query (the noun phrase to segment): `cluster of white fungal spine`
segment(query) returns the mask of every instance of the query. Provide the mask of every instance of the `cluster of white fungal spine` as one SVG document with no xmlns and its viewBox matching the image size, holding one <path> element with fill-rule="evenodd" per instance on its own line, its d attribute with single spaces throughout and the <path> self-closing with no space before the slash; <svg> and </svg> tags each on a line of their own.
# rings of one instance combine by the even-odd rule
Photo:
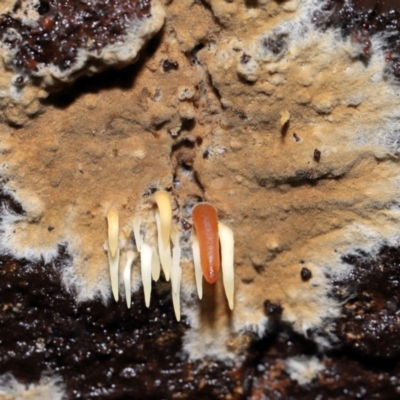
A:
<svg viewBox="0 0 400 400">
<path fill-rule="evenodd" d="M 132 228 L 125 232 L 128 238 L 133 230 L 137 251 L 140 255 L 141 275 L 146 307 L 150 306 L 152 279 L 157 282 L 162 268 L 166 281 L 171 280 L 172 296 L 175 315 L 178 321 L 180 320 L 180 291 L 182 275 L 181 261 L 180 231 L 177 225 L 172 223 L 172 208 L 170 196 L 166 191 L 156 191 L 153 196 L 157 207 L 154 216 L 157 229 L 157 249 L 144 241 L 141 232 L 141 220 L 139 216 L 133 219 Z M 196 285 L 199 298 L 203 297 L 202 281 L 203 277 L 210 283 L 214 283 L 218 277 L 218 273 L 221 263 L 223 275 L 223 284 L 230 309 L 233 309 L 234 289 L 234 240 L 232 230 L 217 220 L 215 207 L 207 203 L 199 203 L 193 209 L 194 232 L 192 230 L 192 247 Z M 119 222 L 118 213 L 114 208 L 110 208 L 107 213 L 108 229 L 108 244 L 107 249 L 109 264 L 112 293 L 116 302 L 119 298 L 118 281 L 120 254 L 119 231 Z M 131 249 L 126 250 L 126 262 L 123 272 L 123 276 L 127 307 L 131 308 L 131 269 L 137 253 Z"/>
</svg>

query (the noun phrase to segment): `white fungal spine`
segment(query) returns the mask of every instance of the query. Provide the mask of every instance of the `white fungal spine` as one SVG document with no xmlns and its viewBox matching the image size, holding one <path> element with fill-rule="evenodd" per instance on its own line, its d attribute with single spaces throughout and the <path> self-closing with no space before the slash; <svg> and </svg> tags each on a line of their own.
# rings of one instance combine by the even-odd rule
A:
<svg viewBox="0 0 400 400">
<path fill-rule="evenodd" d="M 118 289 L 119 255 L 120 257 L 119 244 L 119 221 L 118 214 L 116 210 L 110 207 L 107 214 L 108 228 L 108 255 L 110 274 L 111 283 L 112 291 L 115 301 L 118 301 L 119 296 Z"/>
<path fill-rule="evenodd" d="M 221 261 L 223 276 L 223 281 L 225 292 L 228 302 L 230 310 L 233 310 L 234 302 L 234 236 L 232 230 L 224 224 L 220 223 L 219 222 L 218 227 L 221 251 Z"/>
<path fill-rule="evenodd" d="M 172 297 L 174 310 L 177 321 L 180 321 L 181 316 L 180 313 L 180 290 L 182 273 L 182 269 L 180 266 L 181 251 L 181 247 L 179 241 L 180 234 L 178 230 L 174 229 L 172 236 L 172 240 L 174 245 L 172 259 L 171 283 L 172 289 Z"/>
<path fill-rule="evenodd" d="M 170 277 L 171 263 L 172 262 L 171 255 L 170 241 L 172 220 L 172 207 L 170 197 L 168 193 L 164 191 L 159 191 L 153 194 L 157 205 L 157 209 L 155 213 L 155 217 L 158 235 L 158 244 L 159 256 L 166 280 L 169 281 Z"/>
<path fill-rule="evenodd" d="M 141 259 L 141 272 L 144 292 L 145 302 L 146 307 L 150 306 L 151 289 L 152 281 L 151 283 L 152 277 L 152 249 L 148 244 L 144 243 L 142 244 Z"/>
<path fill-rule="evenodd" d="M 133 231 L 136 244 L 136 249 L 137 247 L 138 252 L 141 252 L 142 240 L 141 233 L 140 235 L 140 230 L 141 224 L 140 219 L 137 215 L 133 220 Z"/>
<path fill-rule="evenodd" d="M 201 301 L 203 294 L 202 281 L 203 277 L 202 268 L 201 270 L 200 249 L 198 239 L 195 233 L 193 231 L 192 238 L 192 251 L 195 273 L 195 278 L 198 295 L 198 296 Z"/>
<path fill-rule="evenodd" d="M 135 258 L 135 254 L 132 250 L 128 250 L 126 256 L 126 262 L 123 274 L 124 283 L 126 299 L 127 307 L 130 308 L 131 306 L 131 272 L 132 264 Z"/>
<path fill-rule="evenodd" d="M 156 282 L 159 280 L 161 269 L 160 260 L 157 252 L 155 248 L 152 248 L 152 277 L 155 282 Z"/>
<path fill-rule="evenodd" d="M 154 194 L 157 205 L 159 213 L 160 219 L 160 227 L 159 236 L 161 236 L 161 241 L 165 249 L 169 245 L 171 233 L 172 217 L 172 207 L 170 197 L 167 192 L 163 191 L 159 191 Z"/>
</svg>

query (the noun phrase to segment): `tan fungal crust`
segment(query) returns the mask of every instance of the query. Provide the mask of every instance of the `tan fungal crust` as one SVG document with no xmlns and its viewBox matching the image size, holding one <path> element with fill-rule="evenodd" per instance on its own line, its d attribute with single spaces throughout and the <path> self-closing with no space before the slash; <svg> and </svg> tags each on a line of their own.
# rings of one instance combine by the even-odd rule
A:
<svg viewBox="0 0 400 400">
<path fill-rule="evenodd" d="M 320 1 L 259 1 L 255 8 L 240 0 L 199 2 L 184 0 L 165 3 L 166 22 L 158 45 L 135 72 L 123 71 L 130 83 L 126 89 L 113 87 L 94 93 L 84 91 L 63 109 L 48 104 L 43 114 L 22 124 L 20 130 L 1 124 L 0 154 L 4 186 L 22 204 L 26 215 L 6 214 L 2 222 L 1 249 L 17 256 L 51 261 L 57 254 L 57 244 L 65 244 L 74 261 L 63 269 L 65 285 L 77 287 L 77 301 L 101 295 L 107 300 L 111 295 L 107 255 L 107 211 L 112 207 L 119 215 L 119 282 L 128 288 L 124 273 L 134 251 L 130 281 L 133 292 L 141 286 L 140 261 L 145 244 L 150 247 L 149 258 L 158 247 L 158 232 L 154 192 L 169 189 L 173 223 L 181 235 L 170 242 L 172 292 L 176 316 L 185 315 L 191 327 L 184 338 L 184 348 L 193 359 L 207 355 L 222 358 L 237 357 L 232 338 L 250 331 L 263 336 L 272 326 L 263 306 L 266 299 L 283 307 L 282 319 L 300 333 L 310 332 L 321 347 L 328 346 L 332 318 L 337 315 L 339 305 L 329 296 L 330 276 L 349 272 L 341 257 L 359 249 L 373 253 L 383 244 L 399 244 L 399 167 L 398 158 L 400 99 L 398 86 L 384 76 L 385 62 L 380 40 L 371 38 L 371 56 L 367 64 L 359 58 L 354 44 L 331 30 L 317 32 L 310 21 Z M 229 311 L 233 300 L 221 279 L 212 286 L 203 281 L 201 302 L 191 295 L 197 291 L 193 261 L 191 208 L 199 201 L 207 201 L 216 208 L 219 220 L 234 233 L 234 309 Z M 156 276 L 157 263 L 146 263 L 146 279 Z M 311 280 L 302 281 L 300 273 L 305 266 L 312 274 Z M 145 288 L 146 304 L 151 300 Z"/>
</svg>

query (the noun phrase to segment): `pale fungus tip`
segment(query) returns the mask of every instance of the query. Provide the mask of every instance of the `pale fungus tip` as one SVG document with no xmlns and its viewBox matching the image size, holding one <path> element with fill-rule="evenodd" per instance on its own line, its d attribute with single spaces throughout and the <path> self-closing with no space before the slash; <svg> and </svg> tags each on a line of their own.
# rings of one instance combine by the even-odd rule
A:
<svg viewBox="0 0 400 400">
<path fill-rule="evenodd" d="M 154 197 L 157 205 L 160 218 L 160 223 L 159 227 L 157 226 L 159 237 L 160 235 L 164 249 L 168 247 L 170 239 L 171 232 L 172 218 L 172 207 L 171 203 L 170 196 L 166 191 L 158 191 L 154 193 Z"/>
<path fill-rule="evenodd" d="M 156 282 L 159 280 L 161 269 L 160 260 L 156 249 L 154 248 L 152 248 L 152 277 L 155 282 Z"/>
<path fill-rule="evenodd" d="M 223 277 L 223 281 L 225 292 L 228 302 L 230 310 L 233 310 L 234 304 L 234 236 L 232 230 L 228 227 L 222 223 L 218 223 L 218 228 L 221 250 L 221 261 Z"/>
<path fill-rule="evenodd" d="M 150 307 L 150 302 L 152 283 L 152 248 L 147 244 L 143 242 L 141 253 L 141 273 L 144 292 L 145 302 L 146 307 Z"/>
<path fill-rule="evenodd" d="M 131 234 L 132 230 L 131 227 L 127 226 L 125 226 L 122 230 L 124 237 L 125 241 L 130 239 Z"/>
<path fill-rule="evenodd" d="M 182 275 L 182 270 L 179 266 L 179 268 L 177 276 L 177 290 L 175 293 L 172 289 L 172 296 L 174 311 L 176 318 L 177 321 L 179 322 L 181 318 L 180 303 L 180 287 Z"/>
<path fill-rule="evenodd" d="M 170 277 L 171 263 L 172 263 L 171 250 L 170 241 L 168 240 L 167 246 L 164 246 L 161 233 L 161 219 L 158 209 L 155 214 L 155 218 L 157 227 L 158 235 L 158 245 L 159 257 L 160 261 L 165 277 L 166 281 L 169 281 Z"/>
<path fill-rule="evenodd" d="M 142 240 L 143 242 L 140 231 L 141 227 L 141 221 L 139 217 L 137 215 L 133 220 L 133 230 L 136 246 L 138 252 L 141 252 Z"/>
<path fill-rule="evenodd" d="M 124 282 L 125 292 L 127 307 L 131 309 L 131 272 L 132 264 L 136 257 L 135 253 L 131 250 L 129 250 L 126 255 L 126 262 L 123 274 L 123 278 Z"/>
<path fill-rule="evenodd" d="M 118 289 L 119 281 L 118 283 L 119 260 L 119 225 L 118 214 L 116 210 L 112 208 L 110 208 L 107 213 L 108 229 L 108 256 L 109 264 L 110 276 L 112 291 L 115 301 L 118 301 L 119 296 Z"/>
<path fill-rule="evenodd" d="M 172 253 L 172 262 L 171 281 L 172 285 L 173 293 L 178 293 L 178 285 L 180 285 L 180 279 L 179 279 L 181 267 L 180 268 L 181 248 L 178 244 L 173 248 Z"/>
<path fill-rule="evenodd" d="M 118 301 L 119 295 L 118 287 L 119 285 L 118 278 L 119 266 L 119 262 L 120 254 L 119 250 L 116 251 L 115 256 L 112 256 L 110 249 L 108 252 L 109 267 L 110 273 L 111 286 L 113 295 L 115 301 Z"/>
<path fill-rule="evenodd" d="M 180 244 L 180 232 L 178 228 L 174 226 L 171 232 L 171 238 L 173 243 L 172 256 L 171 275 L 172 297 L 174 310 L 177 321 L 180 321 L 180 290 L 182 274 L 182 269 L 180 265 L 180 262 L 182 251 Z"/>
<path fill-rule="evenodd" d="M 288 110 L 285 110 L 281 112 L 280 117 L 280 123 L 281 127 L 284 127 L 289 121 L 291 116 Z"/>
<path fill-rule="evenodd" d="M 203 296 L 203 290 L 202 283 L 203 275 L 201 267 L 200 255 L 200 251 L 199 244 L 197 236 L 193 232 L 192 241 L 192 250 L 193 258 L 195 273 L 195 278 L 197 291 L 199 299 L 201 300 Z"/>
<path fill-rule="evenodd" d="M 110 208 L 107 213 L 108 229 L 108 242 L 109 250 L 111 254 L 112 257 L 115 257 L 117 251 L 119 246 L 119 221 L 118 214 L 116 210 L 112 208 Z"/>
</svg>

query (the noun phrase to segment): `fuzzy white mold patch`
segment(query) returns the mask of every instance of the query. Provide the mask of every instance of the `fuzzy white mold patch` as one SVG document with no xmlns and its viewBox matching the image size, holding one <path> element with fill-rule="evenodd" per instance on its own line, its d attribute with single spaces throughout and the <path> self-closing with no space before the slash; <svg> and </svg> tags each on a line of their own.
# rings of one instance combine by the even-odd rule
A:
<svg viewBox="0 0 400 400">
<path fill-rule="evenodd" d="M 317 377 L 318 373 L 323 371 L 325 367 L 321 361 L 317 357 L 313 356 L 298 356 L 296 357 L 289 358 L 283 361 L 286 371 L 292 380 L 296 381 L 302 386 L 307 384 Z"/>
<path fill-rule="evenodd" d="M 106 215 L 111 206 L 118 212 L 121 229 L 119 239 L 121 254 L 119 277 L 121 291 L 127 251 L 134 249 L 131 231 L 135 217 L 141 216 L 143 240 L 152 247 L 158 246 L 152 194 L 155 189 L 168 189 L 173 201 L 175 222 L 185 220 L 190 227 L 191 199 L 203 198 L 215 206 L 221 221 L 233 230 L 235 237 L 235 308 L 230 312 L 220 280 L 213 287 L 204 283 L 202 302 L 197 299 L 190 245 L 190 229 L 182 233 L 182 314 L 186 315 L 191 326 L 184 339 L 184 347 L 193 359 L 207 355 L 228 359 L 234 358 L 243 343 L 234 339 L 250 332 L 262 337 L 271 327 L 263 306 L 265 300 L 283 307 L 282 319 L 300 333 L 314 332 L 313 337 L 322 348 L 329 345 L 331 322 L 339 313 L 341 307 L 329 294 L 331 286 L 327 275 L 346 274 L 350 268 L 341 258 L 360 249 L 373 254 L 384 244 L 396 245 L 400 242 L 399 175 L 398 153 L 400 108 L 398 85 L 384 76 L 385 61 L 379 38 L 373 39 L 368 63 L 355 56 L 354 44 L 333 30 L 317 31 L 311 23 L 311 16 L 318 6 L 315 2 L 259 2 L 259 7 L 248 9 L 242 1 L 223 2 L 210 1 L 211 10 L 225 26 L 223 30 L 206 6 L 187 0 L 168 4 L 165 32 L 152 56 L 137 73 L 130 90 L 111 89 L 97 94 L 86 93 L 65 109 L 52 108 L 26 128 L 2 127 L 1 144 L 2 177 L 6 187 L 27 211 L 24 215 L 6 214 L 1 223 L 1 250 L 18 257 L 54 259 L 58 243 L 64 243 L 74 260 L 63 269 L 65 285 L 77 288 L 78 301 L 99 296 L 110 299 L 110 285 L 106 250 L 102 247 L 107 239 Z M 131 280 L 136 291 L 140 280 L 137 256 Z M 309 281 L 302 281 L 300 272 L 306 266 L 313 276 Z"/>
<path fill-rule="evenodd" d="M 56 3 L 44 3 L 37 0 L 24 0 L 19 2 L 8 2 L 0 4 L 0 91 L 1 119 L 13 125 L 23 125 L 31 117 L 43 110 L 40 100 L 47 97 L 49 91 L 58 89 L 67 83 L 73 82 L 82 75 L 91 75 L 110 67 L 123 67 L 138 60 L 138 53 L 145 43 L 159 31 L 164 22 L 164 10 L 157 0 L 149 2 L 151 13 L 141 16 L 139 2 L 129 1 L 130 8 L 115 3 L 115 8 L 120 7 L 119 15 L 109 4 L 104 11 L 105 4 L 99 4 L 99 10 L 93 13 L 90 5 L 64 5 Z M 118 16 L 119 26 L 114 20 L 114 26 L 110 27 L 106 17 L 113 12 Z M 102 35 L 97 27 L 103 24 L 107 27 Z M 81 23 L 81 15 L 86 15 L 87 25 Z M 68 26 L 72 25 L 73 20 L 74 26 L 68 31 Z"/>
<path fill-rule="evenodd" d="M 20 400 L 24 399 L 31 400 L 61 400 L 66 398 L 66 394 L 61 380 L 57 378 L 43 377 L 41 379 L 37 384 L 26 384 L 20 383 L 13 375 L 6 375 L 0 376 L 0 398 L 3 400 Z"/>
</svg>

